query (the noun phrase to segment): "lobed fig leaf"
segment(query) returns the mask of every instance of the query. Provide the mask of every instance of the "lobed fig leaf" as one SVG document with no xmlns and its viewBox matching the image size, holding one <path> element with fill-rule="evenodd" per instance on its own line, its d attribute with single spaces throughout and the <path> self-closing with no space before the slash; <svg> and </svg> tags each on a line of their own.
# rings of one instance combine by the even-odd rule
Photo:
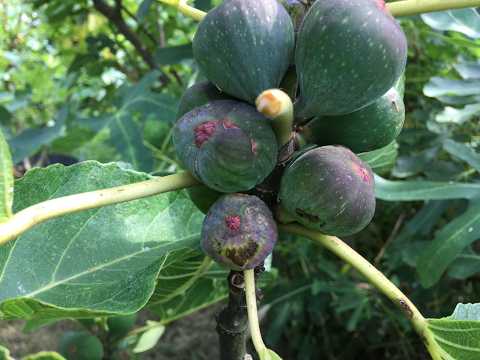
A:
<svg viewBox="0 0 480 360">
<path fill-rule="evenodd" d="M 201 237 L 201 246 L 205 253 L 219 263 L 233 270 L 241 271 L 254 268 L 262 264 L 268 255 L 272 252 L 278 236 L 276 223 L 270 210 L 266 204 L 256 196 L 241 194 L 229 194 L 223 196 L 212 206 L 204 220 Z"/>
<path fill-rule="evenodd" d="M 282 178 L 279 199 L 283 208 L 290 217 L 307 227 L 330 235 L 341 236 L 351 235 L 363 229 L 372 220 L 375 210 L 374 178 L 371 169 L 352 152 L 346 148 L 338 146 L 326 146 L 310 150 L 299 157 L 287 168 Z"/>
</svg>

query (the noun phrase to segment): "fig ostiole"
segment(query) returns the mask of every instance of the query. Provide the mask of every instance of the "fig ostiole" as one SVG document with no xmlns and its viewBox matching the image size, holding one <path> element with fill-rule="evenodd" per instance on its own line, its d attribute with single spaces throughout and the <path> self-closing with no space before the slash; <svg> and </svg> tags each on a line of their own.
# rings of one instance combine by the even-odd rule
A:
<svg viewBox="0 0 480 360">
<path fill-rule="evenodd" d="M 220 264 L 233 270 L 240 271 L 254 268 L 260 265 L 273 250 L 278 238 L 276 223 L 270 210 L 266 204 L 256 196 L 243 194 L 229 194 L 221 197 L 210 209 L 204 219 L 201 236 L 201 246 L 205 253 Z"/>
</svg>

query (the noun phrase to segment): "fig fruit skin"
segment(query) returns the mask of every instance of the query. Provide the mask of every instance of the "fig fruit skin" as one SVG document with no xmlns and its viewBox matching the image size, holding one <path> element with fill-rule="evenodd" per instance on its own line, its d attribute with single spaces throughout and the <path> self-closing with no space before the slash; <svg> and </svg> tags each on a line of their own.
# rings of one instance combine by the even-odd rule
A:
<svg viewBox="0 0 480 360">
<path fill-rule="evenodd" d="M 208 103 L 191 111 L 178 120 L 174 128 L 173 139 L 177 155 L 183 165 L 202 183 L 212 189 L 224 193 L 241 192 L 250 190 L 267 178 L 276 166 L 278 155 L 278 147 L 276 137 L 269 120 L 249 104 L 230 100 L 221 100 Z"/>
<path fill-rule="evenodd" d="M 198 186 L 191 187 L 187 189 L 187 193 L 189 194 L 190 198 L 195 205 L 202 213 L 206 214 L 214 203 L 224 194 L 211 189 L 204 185 L 196 185 Z"/>
<path fill-rule="evenodd" d="M 59 352 L 69 360 L 101 360 L 104 355 L 103 345 L 97 337 L 85 332 L 78 332 L 70 331 L 63 334 L 59 344 Z"/>
<path fill-rule="evenodd" d="M 374 216 L 375 206 L 374 176 L 370 168 L 348 149 L 340 146 L 323 146 L 308 151 L 294 160 L 286 170 L 282 178 L 279 196 L 280 204 L 290 217 L 310 229 L 319 231 L 325 234 L 337 236 L 347 236 L 359 232 L 368 225 Z"/>
<path fill-rule="evenodd" d="M 313 3 L 306 15 L 298 33 L 295 60 L 299 80 L 300 96 L 296 104 L 296 114 L 298 118 L 307 119 L 318 116 L 347 114 L 365 107 L 387 92 L 397 81 L 405 69 L 407 58 L 407 39 L 400 26 L 388 11 L 383 0 L 320 0 Z"/>
<path fill-rule="evenodd" d="M 252 269 L 262 264 L 267 257 L 271 254 L 278 238 L 278 232 L 276 223 L 270 210 L 266 204 L 256 196 L 243 194 L 228 194 L 223 196 L 211 207 L 204 220 L 201 237 L 201 246 L 204 252 L 220 264 L 232 270 L 241 271 Z"/>
<path fill-rule="evenodd" d="M 405 106 L 399 93 L 394 87 L 384 95 L 371 104 L 361 109 L 349 114 L 316 118 L 303 127 L 303 134 L 308 142 L 316 144 L 320 146 L 327 145 L 339 145 L 347 147 L 356 153 L 369 152 L 386 146 L 394 141 L 402 131 L 405 119 Z"/>
<path fill-rule="evenodd" d="M 233 100 L 233 98 L 221 91 L 212 83 L 208 81 L 204 81 L 195 84 L 185 90 L 180 101 L 178 108 L 177 115 L 177 120 L 183 116 L 187 113 L 196 108 L 204 105 L 212 101 L 219 100 Z"/>
<path fill-rule="evenodd" d="M 289 15 L 283 6 L 276 0 L 225 0 L 207 14 L 200 24 L 193 40 L 193 55 L 203 74 L 223 91 L 234 97 L 253 104 L 257 96 L 265 90 L 278 87 L 290 64 L 294 54 L 295 40 L 294 26 Z"/>
</svg>

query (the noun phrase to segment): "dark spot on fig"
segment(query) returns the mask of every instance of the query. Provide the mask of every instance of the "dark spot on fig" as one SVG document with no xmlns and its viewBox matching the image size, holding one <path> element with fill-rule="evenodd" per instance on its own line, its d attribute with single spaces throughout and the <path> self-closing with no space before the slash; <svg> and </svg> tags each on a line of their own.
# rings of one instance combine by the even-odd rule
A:
<svg viewBox="0 0 480 360">
<path fill-rule="evenodd" d="M 299 216 L 307 219 L 308 221 L 313 222 L 319 222 L 320 220 L 320 218 L 318 216 L 307 213 L 305 210 L 298 208 L 296 210 L 297 215 L 299 215 Z"/>
<path fill-rule="evenodd" d="M 227 249 L 225 254 L 227 258 L 228 258 L 236 265 L 242 267 L 255 255 L 258 248 L 258 244 L 252 240 L 248 240 L 245 245 L 237 248 L 231 248 Z"/>
<path fill-rule="evenodd" d="M 401 309 L 406 315 L 410 320 L 413 316 L 413 312 L 409 305 L 402 299 L 399 299 L 399 304 Z"/>
</svg>

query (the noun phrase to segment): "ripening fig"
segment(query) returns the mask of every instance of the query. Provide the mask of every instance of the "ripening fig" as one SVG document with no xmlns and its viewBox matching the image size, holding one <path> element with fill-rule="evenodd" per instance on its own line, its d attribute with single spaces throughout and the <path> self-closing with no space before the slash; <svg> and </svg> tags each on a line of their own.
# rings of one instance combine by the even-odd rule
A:
<svg viewBox="0 0 480 360">
<path fill-rule="evenodd" d="M 294 219 L 308 228 L 320 231 L 326 234 L 338 236 L 352 235 L 367 226 L 373 217 L 375 209 L 374 176 L 370 168 L 348 149 L 340 146 L 325 146 L 310 150 L 299 157 L 287 168 L 282 178 L 279 198 L 282 208 Z"/>
<path fill-rule="evenodd" d="M 386 146 L 395 140 L 401 132 L 405 119 L 405 106 L 401 96 L 395 88 L 392 88 L 384 95 L 371 104 L 361 109 L 349 114 L 334 116 L 327 116 L 314 119 L 302 128 L 302 133 L 309 142 L 319 145 L 341 145 L 346 147 L 357 153 L 372 151 Z"/>
<path fill-rule="evenodd" d="M 210 208 L 223 194 L 211 189 L 204 185 L 197 185 L 187 189 L 187 193 L 192 201 L 199 210 L 205 214 L 207 213 Z"/>
<path fill-rule="evenodd" d="M 206 104 L 212 101 L 217 100 L 227 100 L 232 98 L 225 93 L 219 90 L 213 83 L 207 81 L 203 81 L 193 85 L 186 90 L 183 94 L 178 107 L 177 115 L 177 119 L 183 116 L 187 113 L 195 108 Z"/>
<path fill-rule="evenodd" d="M 253 104 L 257 96 L 264 90 L 278 87 L 290 64 L 294 50 L 294 27 L 287 11 L 277 0 L 225 0 L 207 14 L 200 24 L 193 40 L 193 51 L 194 57 L 203 74 L 223 91 L 230 95 Z"/>
<path fill-rule="evenodd" d="M 173 138 L 177 155 L 186 168 L 200 181 L 210 188 L 223 193 L 237 192 L 250 190 L 263 181 L 275 168 L 277 160 L 277 141 L 268 119 L 258 112 L 248 104 L 230 100 L 221 100 L 208 103 L 189 112 L 177 121 L 174 129 Z"/>
<path fill-rule="evenodd" d="M 271 211 L 265 203 L 256 196 L 241 194 L 229 194 L 223 196 L 211 207 L 204 220 L 201 237 L 201 246 L 205 253 L 219 263 L 233 270 L 241 271 L 254 268 L 260 265 L 272 251 L 277 240 L 277 227 Z"/>
<path fill-rule="evenodd" d="M 64 333 L 59 343 L 59 353 L 69 360 L 99 360 L 103 359 L 104 353 L 103 345 L 97 337 L 85 332 L 67 331 L 69 332 Z"/>
<path fill-rule="evenodd" d="M 321 0 L 314 2 L 305 17 L 298 33 L 295 60 L 299 81 L 300 97 L 296 105 L 296 112 L 298 117 L 305 119 L 317 116 L 347 114 L 368 105 L 387 92 L 396 82 L 404 71 L 407 57 L 407 42 L 406 37 L 398 23 L 388 11 L 383 0 Z"/>
</svg>

